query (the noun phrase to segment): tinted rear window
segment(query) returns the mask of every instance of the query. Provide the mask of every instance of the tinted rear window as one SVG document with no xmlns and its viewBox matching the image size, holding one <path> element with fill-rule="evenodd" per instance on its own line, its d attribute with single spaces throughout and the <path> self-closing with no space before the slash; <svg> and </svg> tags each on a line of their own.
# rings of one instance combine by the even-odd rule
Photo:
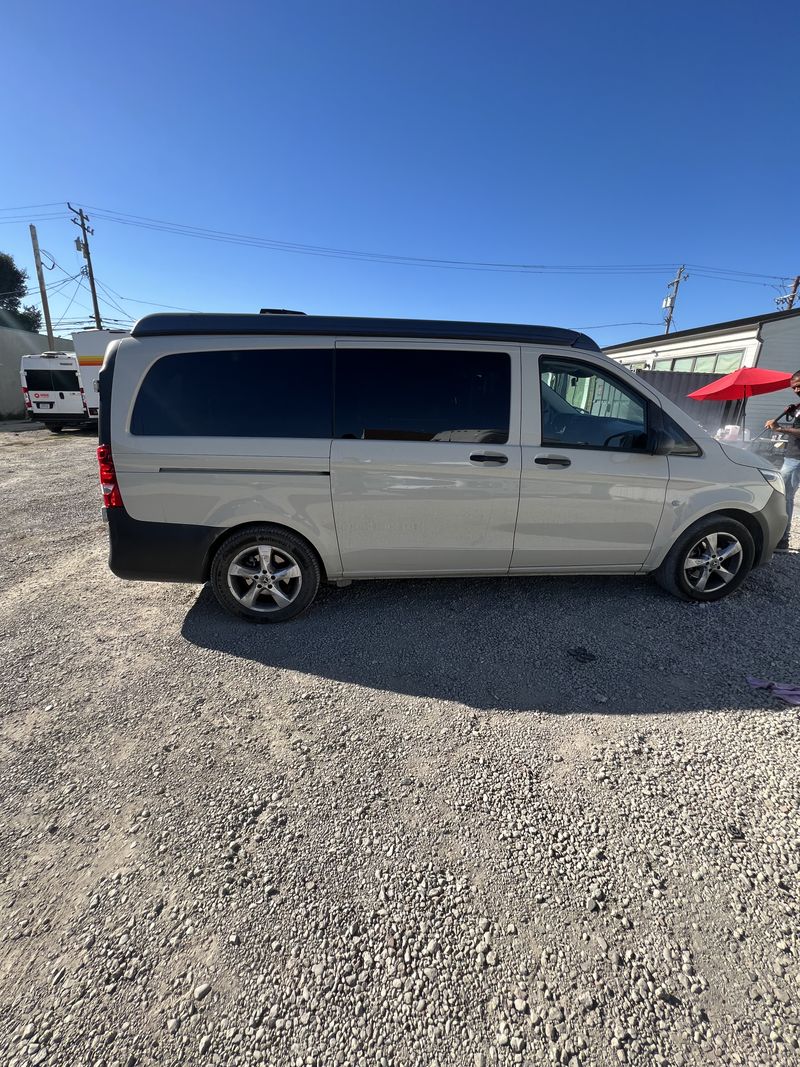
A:
<svg viewBox="0 0 800 1067">
<path fill-rule="evenodd" d="M 52 376 L 50 370 L 26 370 L 25 374 L 28 390 L 39 391 L 50 391 L 52 388 Z"/>
<path fill-rule="evenodd" d="M 80 387 L 77 371 L 54 369 L 32 369 L 24 371 L 29 390 L 38 391 L 78 391 Z"/>
<path fill-rule="evenodd" d="M 161 357 L 148 371 L 136 398 L 131 424 L 131 433 L 140 435 L 175 436 L 277 437 L 328 438 L 332 436 L 332 349 L 269 349 L 178 353 Z"/>
<path fill-rule="evenodd" d="M 337 349 L 335 436 L 342 438 L 463 442 L 505 443 L 508 439 L 510 403 L 510 357 L 504 353 L 489 352 L 378 348 L 374 349 Z"/>
<path fill-rule="evenodd" d="M 53 390 L 58 391 L 79 391 L 80 385 L 77 372 L 69 370 L 62 370 L 56 369 L 52 371 Z"/>
</svg>

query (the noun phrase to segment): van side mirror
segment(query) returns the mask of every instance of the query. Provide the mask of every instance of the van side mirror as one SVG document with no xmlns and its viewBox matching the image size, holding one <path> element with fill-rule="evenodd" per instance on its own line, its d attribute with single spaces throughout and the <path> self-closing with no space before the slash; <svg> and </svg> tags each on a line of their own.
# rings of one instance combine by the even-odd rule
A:
<svg viewBox="0 0 800 1067">
<path fill-rule="evenodd" d="M 668 455 L 676 448 L 676 442 L 673 436 L 663 429 L 657 429 L 652 432 L 651 439 L 650 451 L 652 455 Z"/>
</svg>

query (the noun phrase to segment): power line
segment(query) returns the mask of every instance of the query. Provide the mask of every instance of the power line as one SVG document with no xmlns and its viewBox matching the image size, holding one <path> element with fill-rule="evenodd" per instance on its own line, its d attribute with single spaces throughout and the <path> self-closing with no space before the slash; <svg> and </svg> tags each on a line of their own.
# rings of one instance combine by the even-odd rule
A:
<svg viewBox="0 0 800 1067">
<path fill-rule="evenodd" d="M 304 244 L 204 228 L 110 211 L 97 207 L 92 207 L 95 216 L 120 224 L 202 239 L 303 254 L 393 263 L 399 265 L 428 266 L 446 269 L 460 269 L 531 273 L 655 273 L 672 272 L 674 264 L 603 264 L 593 265 L 565 264 L 559 265 L 510 263 L 407 256 L 396 254 Z"/>
<path fill-rule="evenodd" d="M 15 218 L 0 218 L 0 224 L 29 224 L 33 222 L 49 221 L 57 219 L 61 219 L 67 217 L 62 213 L 57 214 L 39 215 L 28 215 Z"/>
<path fill-rule="evenodd" d="M 6 207 L 0 208 L 0 212 L 8 212 L 50 207 L 59 206 L 63 206 L 63 201 L 56 202 L 50 202 L 42 204 L 26 205 L 22 205 L 14 207 Z"/>
<path fill-rule="evenodd" d="M 634 322 L 628 322 L 607 324 L 603 324 L 587 326 L 574 327 L 579 330 L 594 330 L 635 325 L 659 326 L 663 324 L 659 322 L 651 322 L 638 321 Z"/>
<path fill-rule="evenodd" d="M 182 311 L 193 312 L 199 312 L 198 309 L 192 309 L 145 300 L 125 296 L 119 293 L 106 283 L 105 287 L 115 296 L 120 300 L 131 302 L 140 303 L 147 305 Z"/>
<path fill-rule="evenodd" d="M 66 278 L 53 283 L 45 287 L 48 294 L 52 294 L 56 293 L 70 281 L 73 281 L 79 275 L 75 274 Z M 33 296 L 39 292 L 38 287 L 32 286 L 28 286 L 20 295 L 21 299 L 25 297 Z M 0 298 L 11 295 L 16 295 L 16 290 L 0 293 Z"/>
<path fill-rule="evenodd" d="M 779 281 L 784 281 L 786 276 L 782 276 L 759 273 L 744 271 L 734 270 L 727 268 L 710 267 L 696 264 L 687 263 L 686 266 L 691 268 L 695 271 L 711 271 L 715 273 L 722 273 L 744 275 L 760 278 L 768 278 Z"/>
<path fill-rule="evenodd" d="M 718 275 L 705 273 L 693 267 L 692 277 L 700 277 L 712 280 L 736 282 L 738 283 L 755 285 L 760 287 L 775 288 L 774 282 L 760 282 L 745 278 L 734 277 L 725 275 Z"/>
<path fill-rule="evenodd" d="M 111 295 L 111 291 L 97 278 L 94 278 L 97 284 L 106 295 L 104 299 L 105 303 L 114 308 L 130 319 L 127 310 L 114 300 Z"/>
<path fill-rule="evenodd" d="M 62 324 L 67 312 L 74 302 L 79 290 L 83 284 L 83 280 L 81 276 L 77 283 L 73 294 L 62 315 L 55 324 L 54 329 L 57 329 Z"/>
<path fill-rule="evenodd" d="M 424 266 L 442 269 L 451 269 L 525 273 L 604 274 L 643 274 L 671 272 L 676 269 L 676 264 L 535 264 L 461 260 L 411 256 L 328 246 L 318 246 L 211 229 L 97 207 L 92 207 L 95 214 L 107 220 L 120 224 L 206 240 L 217 241 L 292 253 L 414 266 Z M 698 265 L 695 269 L 703 272 L 701 276 L 723 280 L 739 280 L 760 278 L 783 282 L 785 276 Z"/>
</svg>

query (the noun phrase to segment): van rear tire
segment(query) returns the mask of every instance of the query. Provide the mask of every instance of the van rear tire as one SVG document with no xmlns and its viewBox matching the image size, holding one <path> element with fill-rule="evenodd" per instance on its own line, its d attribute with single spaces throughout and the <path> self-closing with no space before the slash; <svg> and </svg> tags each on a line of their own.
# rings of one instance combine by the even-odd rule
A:
<svg viewBox="0 0 800 1067">
<path fill-rule="evenodd" d="M 316 597 L 321 579 L 320 564 L 314 551 L 302 538 L 278 526 L 264 524 L 237 531 L 221 543 L 213 559 L 210 574 L 212 588 L 219 603 L 227 611 L 252 623 L 276 623 L 289 621 L 307 609 Z"/>
<path fill-rule="evenodd" d="M 52 433 L 56 434 L 60 434 L 64 428 L 64 424 L 47 424 L 46 428 Z"/>
<path fill-rule="evenodd" d="M 755 559 L 755 544 L 752 536 L 745 526 L 736 520 L 725 516 L 708 516 L 695 523 L 680 536 L 660 566 L 653 574 L 657 583 L 668 592 L 682 599 L 703 602 L 713 602 L 728 596 L 740 587 L 751 570 Z"/>
</svg>

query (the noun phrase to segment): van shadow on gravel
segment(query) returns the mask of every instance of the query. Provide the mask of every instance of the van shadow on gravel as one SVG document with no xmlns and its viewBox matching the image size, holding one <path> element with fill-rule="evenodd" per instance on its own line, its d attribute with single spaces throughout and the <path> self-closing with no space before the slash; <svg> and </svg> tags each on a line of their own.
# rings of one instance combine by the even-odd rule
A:
<svg viewBox="0 0 800 1067">
<path fill-rule="evenodd" d="M 792 591 L 800 578 L 797 562 L 786 556 L 752 575 L 740 593 L 714 605 L 688 604 L 666 595 L 646 578 L 525 578 L 364 581 L 340 590 L 324 586 L 311 610 L 296 620 L 282 625 L 252 625 L 227 615 L 217 605 L 209 586 L 204 587 L 185 618 L 181 633 L 190 643 L 263 665 L 411 696 L 454 701 L 474 708 L 561 713 L 640 713 L 783 707 L 769 696 L 749 689 L 744 675 L 794 682 L 784 631 L 773 626 L 776 611 L 790 610 Z"/>
</svg>

